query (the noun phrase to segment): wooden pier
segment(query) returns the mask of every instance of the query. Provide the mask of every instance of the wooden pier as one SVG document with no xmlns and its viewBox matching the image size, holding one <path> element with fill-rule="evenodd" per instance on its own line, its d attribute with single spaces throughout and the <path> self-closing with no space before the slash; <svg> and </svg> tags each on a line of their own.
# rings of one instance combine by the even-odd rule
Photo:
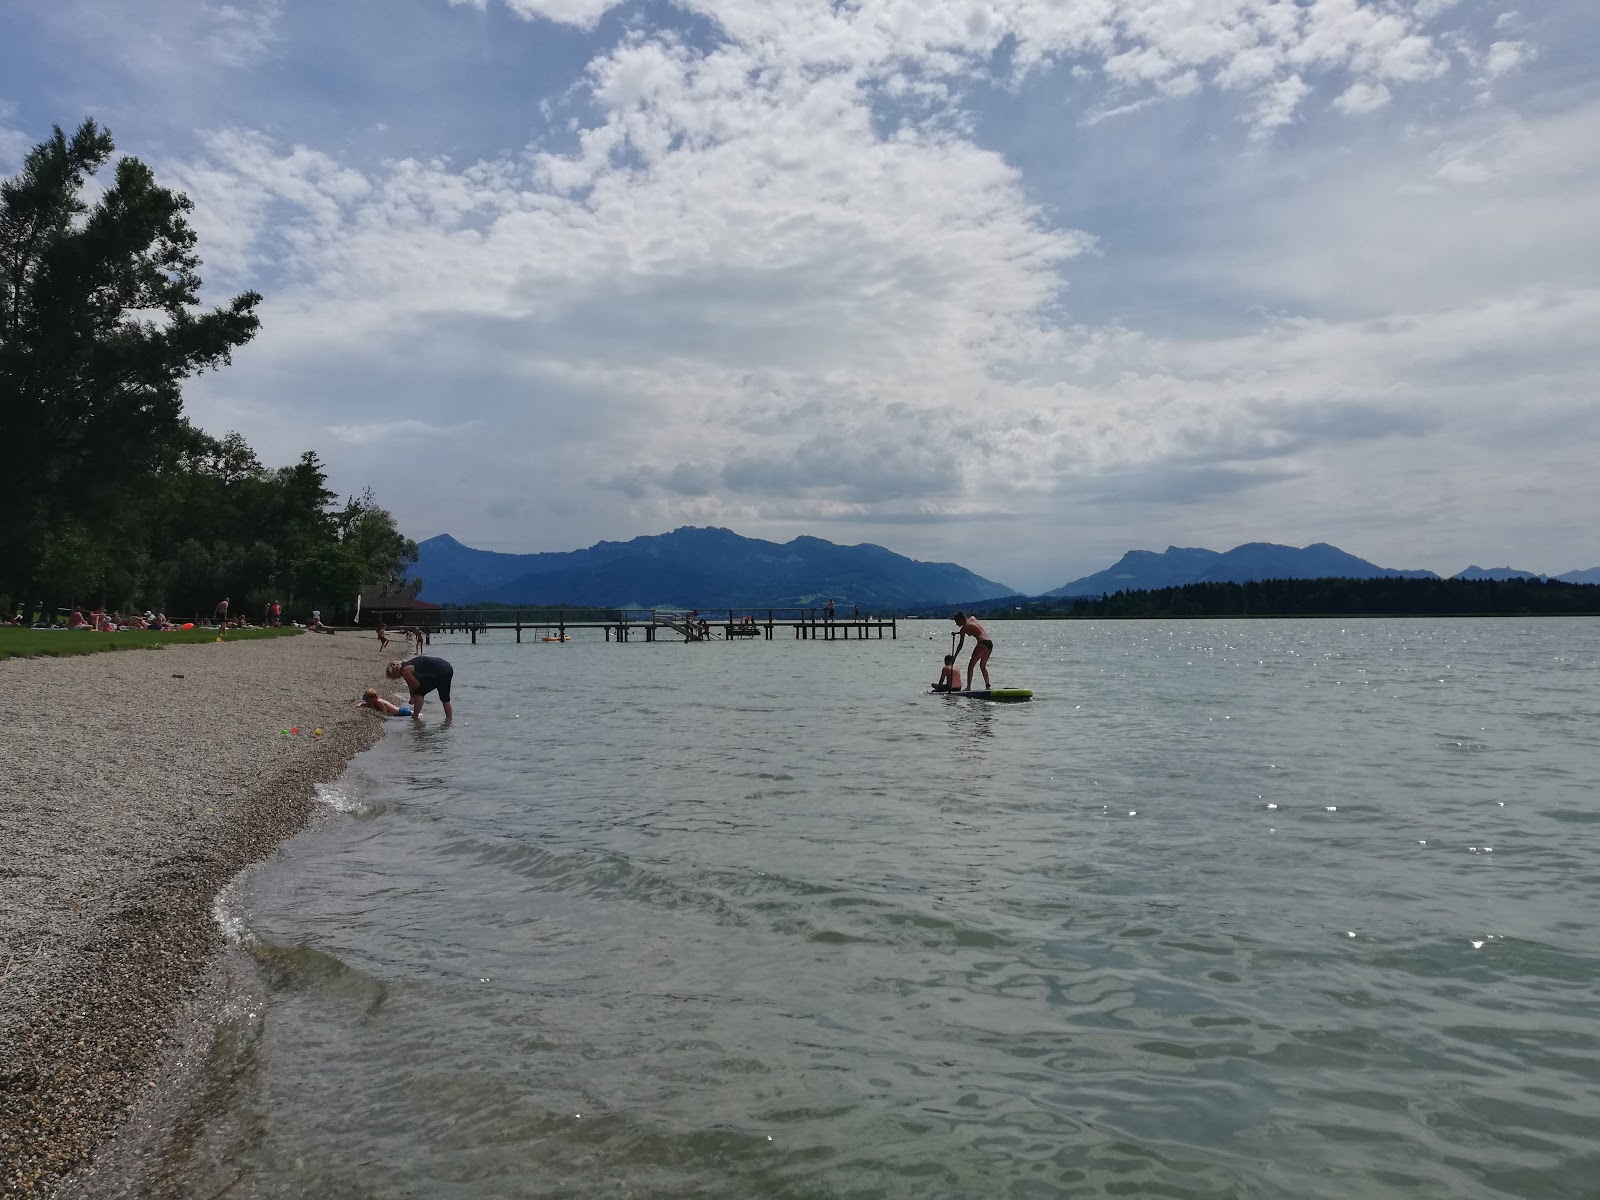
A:
<svg viewBox="0 0 1600 1200">
<path fill-rule="evenodd" d="M 511 631 L 519 644 L 525 632 L 535 638 L 564 644 L 574 630 L 601 630 L 607 642 L 678 640 L 684 642 L 772 640 L 780 630 L 792 631 L 794 639 L 822 641 L 884 639 L 886 629 L 890 639 L 897 639 L 897 622 L 894 616 L 827 616 L 825 609 L 716 610 L 715 616 L 704 610 L 654 609 L 594 610 L 440 609 L 436 610 L 376 609 L 362 611 L 360 624 L 368 626 L 384 621 L 395 638 L 406 628 L 420 628 L 428 642 L 438 633 L 468 633 L 475 645 L 481 632 Z"/>
</svg>

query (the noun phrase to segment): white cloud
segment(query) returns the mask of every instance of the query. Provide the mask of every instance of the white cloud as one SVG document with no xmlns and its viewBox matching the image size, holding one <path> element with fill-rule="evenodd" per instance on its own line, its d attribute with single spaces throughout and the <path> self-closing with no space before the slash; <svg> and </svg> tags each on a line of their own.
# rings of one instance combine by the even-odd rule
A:
<svg viewBox="0 0 1600 1200">
<path fill-rule="evenodd" d="M 220 63 L 235 67 L 246 65 L 269 51 L 276 38 L 276 28 L 282 14 L 283 0 L 242 0 L 239 4 L 217 3 L 208 0 L 200 5 L 198 12 L 198 24 L 206 51 Z"/>
<path fill-rule="evenodd" d="M 1533 57 L 1533 50 L 1526 42 L 1502 40 L 1492 43 L 1484 60 L 1484 71 L 1491 78 L 1497 78 L 1523 66 Z"/>
<path fill-rule="evenodd" d="M 1310 91 L 1310 87 L 1297 75 L 1291 75 L 1261 89 L 1257 94 L 1257 105 L 1252 118 L 1254 137 L 1264 137 L 1276 129 L 1291 122 L 1300 103 Z"/>
<path fill-rule="evenodd" d="M 1357 81 L 1337 97 L 1333 102 L 1333 107 L 1345 113 L 1354 115 L 1372 112 L 1386 106 L 1392 98 L 1389 88 L 1382 83 L 1372 84 L 1365 81 Z"/>
<path fill-rule="evenodd" d="M 328 426 L 328 433 L 338 441 L 354 445 L 389 442 L 406 439 L 434 439 L 462 437 L 478 429 L 477 422 L 467 422 L 461 425 L 445 426 L 414 419 L 402 419 L 358 424 L 336 424 Z"/>
<path fill-rule="evenodd" d="M 229 280 L 276 273 L 261 343 L 197 391 L 198 403 L 258 428 L 328 427 L 346 469 L 392 470 L 396 455 L 429 453 L 439 469 L 397 503 L 417 533 L 444 512 L 457 536 L 495 541 L 488 514 L 528 502 L 574 505 L 557 543 L 688 521 L 810 529 L 820 522 L 962 531 L 990 555 L 1008 522 L 1037 531 L 1072 501 L 1203 529 L 1234 517 L 1244 535 L 1316 541 L 1333 492 L 1378 527 L 1380 505 L 1451 487 L 1457 462 L 1486 463 L 1518 427 L 1503 401 L 1508 380 L 1538 377 L 1538 412 L 1582 444 L 1598 281 L 1583 271 L 1597 173 L 1581 107 L 1530 123 L 1495 115 L 1336 125 L 1339 139 L 1383 138 L 1362 149 L 1317 138 L 1315 88 L 1347 115 L 1393 106 L 1446 68 L 1422 8 L 1341 0 L 1048 4 L 1041 0 L 826 3 L 803 0 L 683 0 L 717 35 L 635 27 L 593 54 L 572 109 L 588 114 L 572 140 L 470 163 L 408 157 L 355 171 L 332 154 L 240 130 L 217 132 L 178 177 L 199 203 L 203 254 Z M 1242 296 L 1287 314 L 1253 320 L 1249 334 L 1164 337 L 1138 330 L 1139 316 L 1079 325 L 1063 317 L 1062 286 L 1097 240 L 1051 207 L 1016 166 L 975 140 L 963 92 L 1004 42 L 1021 74 L 1060 64 L 1083 68 L 1084 130 L 1117 113 L 1147 123 L 1185 103 L 1240 107 L 1260 148 L 1237 158 L 1242 131 L 1215 153 L 1219 182 L 1196 194 L 1171 273 L 1237 318 Z M 592 29 L 607 4 L 521 1 L 513 11 Z M 336 420 L 324 410 L 345 393 L 381 398 L 381 418 Z M 1456 518 L 1504 524 L 1488 496 L 1459 495 Z M 1269 134 L 1300 121 L 1308 146 L 1280 159 Z M 1412 472 L 1403 482 L 1361 472 L 1361 456 Z M 496 437 L 450 440 L 443 433 L 466 419 Z M 1159 195 L 1173 179 L 1156 163 L 1144 185 Z"/>
<path fill-rule="evenodd" d="M 1197 5 L 1184 0 L 1107 0 L 1067 5 L 1050 0 L 995 0 L 980 6 L 965 0 L 865 0 L 846 6 L 823 0 L 684 0 L 683 7 L 714 22 L 728 43 L 749 49 L 762 67 L 803 65 L 843 71 L 860 79 L 891 73 L 894 63 L 914 62 L 923 73 L 954 76 L 981 74 L 1001 44 L 1010 43 L 1017 70 L 1023 74 L 1052 62 L 1077 59 L 1096 63 L 1113 83 L 1183 94 L 1207 81 L 1225 88 L 1252 87 L 1277 78 L 1269 93 L 1279 106 L 1296 76 L 1327 71 L 1348 71 L 1375 81 L 1422 81 L 1446 72 L 1449 60 L 1422 26 L 1442 6 L 1424 3 L 1410 16 L 1395 5 L 1349 0 L 1319 0 L 1309 5 L 1289 5 L 1277 0 L 1235 0 Z M 606 0 L 503 0 L 518 15 L 588 26 L 617 3 Z"/>
<path fill-rule="evenodd" d="M 19 167 L 28 150 L 35 144 L 35 140 L 21 130 L 9 127 L 9 121 L 13 119 L 16 110 L 13 104 L 0 99 L 0 170 L 10 171 Z"/>
</svg>

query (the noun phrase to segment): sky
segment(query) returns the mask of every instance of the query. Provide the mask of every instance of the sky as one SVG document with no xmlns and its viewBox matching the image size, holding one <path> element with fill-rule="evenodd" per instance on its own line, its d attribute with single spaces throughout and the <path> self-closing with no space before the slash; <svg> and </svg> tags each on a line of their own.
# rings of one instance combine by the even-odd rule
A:
<svg viewBox="0 0 1600 1200">
<path fill-rule="evenodd" d="M 191 195 L 210 302 L 252 287 L 265 295 L 257 339 L 186 391 L 189 416 L 214 435 L 237 429 L 274 466 L 316 449 L 342 494 L 371 484 L 408 533 L 504 551 L 562 550 L 700 524 L 783 542 L 802 533 L 961 565 L 1026 592 L 1042 591 L 1107 566 L 1128 549 L 1326 541 L 1385 566 L 1455 572 L 1472 563 L 1554 573 L 1600 565 L 1600 9 L 1583 0 L 1037 0 L 0 0 L 0 175 L 52 129 L 93 116 L 167 185 Z"/>
</svg>

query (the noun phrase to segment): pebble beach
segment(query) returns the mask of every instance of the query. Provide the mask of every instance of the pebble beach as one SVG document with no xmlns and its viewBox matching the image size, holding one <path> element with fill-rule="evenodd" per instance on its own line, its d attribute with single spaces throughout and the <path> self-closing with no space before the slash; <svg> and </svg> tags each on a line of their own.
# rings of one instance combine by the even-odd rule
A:
<svg viewBox="0 0 1600 1200">
<path fill-rule="evenodd" d="M 175 1023 L 203 984 L 222 943 L 212 906 L 226 881 L 305 825 L 316 810 L 315 786 L 338 776 L 350 758 L 382 735 L 384 718 L 352 705 L 364 686 L 386 687 L 382 664 L 404 648 L 397 642 L 382 654 L 373 635 L 311 635 L 54 658 L 0 660 L 0 686 L 10 701 L 0 751 L 0 924 L 0 1196 L 50 1196 L 111 1137 L 135 1101 L 156 1086 L 152 1068 L 175 1041 Z"/>
</svg>

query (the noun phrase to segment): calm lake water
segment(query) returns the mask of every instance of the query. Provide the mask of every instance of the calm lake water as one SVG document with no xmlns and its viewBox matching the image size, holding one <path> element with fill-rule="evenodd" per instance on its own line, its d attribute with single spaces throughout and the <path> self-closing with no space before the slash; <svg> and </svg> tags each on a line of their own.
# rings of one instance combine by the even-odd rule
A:
<svg viewBox="0 0 1600 1200">
<path fill-rule="evenodd" d="M 325 797 L 338 811 L 235 886 L 225 906 L 243 927 L 250 986 L 228 1022 L 223 1082 L 206 1100 L 188 1185 L 192 1195 L 362 1197 L 994 1197 L 1581 1198 L 1600 1193 L 1600 623 L 1593 620 L 1324 620 L 996 624 L 995 682 L 1036 688 L 1036 702 L 1008 707 L 924 694 L 949 646 L 949 623 L 903 623 L 899 641 L 515 645 L 508 633 L 433 647 L 456 664 L 455 726 L 399 722 Z"/>
</svg>

